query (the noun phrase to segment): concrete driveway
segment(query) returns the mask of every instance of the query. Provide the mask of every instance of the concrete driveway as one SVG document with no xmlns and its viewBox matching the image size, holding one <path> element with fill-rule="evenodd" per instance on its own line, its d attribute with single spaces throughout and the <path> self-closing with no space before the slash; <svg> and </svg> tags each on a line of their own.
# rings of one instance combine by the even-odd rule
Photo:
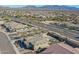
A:
<svg viewBox="0 0 79 59">
<path fill-rule="evenodd" d="M 0 32 L 0 54 L 15 54 L 15 52 L 12 46 L 12 45 L 7 37 L 4 33 Z"/>
</svg>

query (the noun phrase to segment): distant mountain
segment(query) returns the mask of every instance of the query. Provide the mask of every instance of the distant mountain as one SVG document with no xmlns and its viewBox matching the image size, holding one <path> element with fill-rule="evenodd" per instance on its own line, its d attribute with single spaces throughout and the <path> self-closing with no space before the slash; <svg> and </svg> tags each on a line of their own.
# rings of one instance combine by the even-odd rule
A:
<svg viewBox="0 0 79 59">
<path fill-rule="evenodd" d="M 28 6 L 22 7 L 23 9 L 27 9 L 40 10 L 45 10 L 43 9 L 48 10 L 79 10 L 79 8 L 67 6 L 61 5 L 63 6 L 55 5 L 47 5 L 39 7 L 35 6 L 30 6 L 32 5 Z"/>
<path fill-rule="evenodd" d="M 16 6 L 0 6 L 0 9 L 10 9 L 21 10 L 21 9 L 28 10 L 74 10 L 79 11 L 79 8 L 69 6 L 63 5 L 59 6 L 61 5 L 45 5 L 41 6 L 31 5 L 26 6 L 24 5 L 25 6 L 17 5 L 19 6 L 14 7 Z"/>
</svg>

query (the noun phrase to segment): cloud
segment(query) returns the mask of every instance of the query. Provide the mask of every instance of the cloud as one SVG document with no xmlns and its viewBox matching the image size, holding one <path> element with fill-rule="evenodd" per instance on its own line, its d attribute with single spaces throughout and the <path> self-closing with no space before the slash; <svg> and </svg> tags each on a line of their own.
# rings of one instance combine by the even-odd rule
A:
<svg viewBox="0 0 79 59">
<path fill-rule="evenodd" d="M 0 5 L 78 5 L 79 3 L 79 1 L 77 0 L 1 0 Z"/>
</svg>

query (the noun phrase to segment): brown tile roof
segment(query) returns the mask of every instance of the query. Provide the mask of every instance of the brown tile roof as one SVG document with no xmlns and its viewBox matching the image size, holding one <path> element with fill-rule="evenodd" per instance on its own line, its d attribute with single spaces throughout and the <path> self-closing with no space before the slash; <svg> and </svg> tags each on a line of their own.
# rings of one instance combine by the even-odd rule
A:
<svg viewBox="0 0 79 59">
<path fill-rule="evenodd" d="M 72 54 L 74 53 L 70 51 L 61 46 L 57 44 L 52 44 L 54 45 L 49 46 L 46 50 L 40 53 L 41 54 Z"/>
</svg>

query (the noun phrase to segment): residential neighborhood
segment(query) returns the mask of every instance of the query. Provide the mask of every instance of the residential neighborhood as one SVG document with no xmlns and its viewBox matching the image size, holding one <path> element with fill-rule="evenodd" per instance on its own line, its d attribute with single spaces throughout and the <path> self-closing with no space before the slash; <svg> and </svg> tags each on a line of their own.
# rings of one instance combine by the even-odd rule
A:
<svg viewBox="0 0 79 59">
<path fill-rule="evenodd" d="M 66 7 L 67 9 L 64 10 L 62 7 L 64 7 L 65 8 L 65 6 L 48 6 L 38 7 L 30 6 L 25 6 L 27 7 L 18 8 L 0 7 L 0 54 L 79 54 L 79 13 L 79 9 L 77 9 L 74 7 L 72 7 L 66 6 Z M 51 9 L 48 9 L 48 7 L 50 8 L 51 7 Z M 70 10 L 71 8 L 73 10 Z M 56 7 L 57 9 L 54 8 Z M 74 8 L 76 9 L 75 11 Z M 69 7 L 70 9 L 68 9 Z"/>
</svg>

